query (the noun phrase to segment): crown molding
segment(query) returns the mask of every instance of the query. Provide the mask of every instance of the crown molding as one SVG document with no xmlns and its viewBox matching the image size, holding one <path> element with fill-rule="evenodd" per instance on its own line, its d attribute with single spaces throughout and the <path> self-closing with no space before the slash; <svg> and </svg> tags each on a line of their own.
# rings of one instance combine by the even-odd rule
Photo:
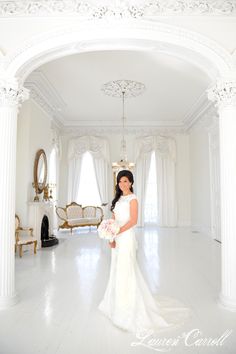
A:
<svg viewBox="0 0 236 354">
<path fill-rule="evenodd" d="M 95 5 L 95 2 L 76 0 L 26 0 L 9 0 L 7 1 L 0 1 L 0 17 L 38 16 L 59 16 L 72 15 L 86 19 L 94 19 L 113 18 L 117 19 L 128 18 L 153 18 L 167 16 L 191 15 L 200 16 L 212 15 L 217 16 L 236 16 L 236 4 L 235 0 L 209 0 L 183 0 L 179 1 L 167 0 L 155 0 L 143 1 L 138 4 L 133 1 L 126 1 L 124 0 L 107 2 L 103 1 Z"/>
<path fill-rule="evenodd" d="M 69 131 L 73 130 L 80 131 L 90 131 L 94 128 L 97 132 L 101 127 L 102 133 L 104 130 L 111 132 L 122 133 L 122 129 L 120 121 L 115 122 L 112 120 L 85 120 L 87 119 L 70 120 L 66 119 L 65 112 L 67 106 L 60 95 L 57 90 L 47 78 L 44 73 L 39 70 L 34 70 L 25 82 L 24 86 L 30 90 L 30 97 L 41 107 L 43 111 L 47 113 L 53 120 L 60 130 Z M 180 131 L 184 129 L 182 122 L 176 121 L 157 120 L 157 121 L 144 119 L 144 120 L 129 121 L 125 128 L 125 132 L 134 131 L 136 130 L 141 131 L 146 129 L 151 132 L 154 129 L 160 130 L 167 129 L 172 129 Z"/>
<path fill-rule="evenodd" d="M 66 107 L 65 103 L 54 86 L 50 82 L 42 72 L 36 69 L 27 79 L 24 84 L 25 87 L 30 90 L 30 98 L 34 100 L 41 108 L 42 110 L 52 118 L 59 129 L 62 129 L 64 125 L 64 118 L 62 112 Z"/>
<path fill-rule="evenodd" d="M 100 136 L 118 134 L 122 135 L 123 131 L 120 122 L 114 124 L 114 121 L 81 120 L 65 121 L 63 115 L 55 109 L 57 100 L 50 101 L 50 97 L 52 97 L 52 92 L 46 95 L 42 88 L 36 83 L 31 81 L 24 84 L 26 88 L 30 89 L 30 98 L 36 102 L 46 114 L 48 114 L 59 131 L 61 135 L 77 136 L 84 135 L 90 135 L 92 134 Z M 159 134 L 186 134 L 200 127 L 204 126 L 204 122 L 205 118 L 211 116 L 215 110 L 213 103 L 208 101 L 205 92 L 198 100 L 186 117 L 183 122 L 169 121 L 156 121 L 150 120 L 129 122 L 124 131 L 125 135 L 134 135 L 138 136 L 142 135 Z"/>
<path fill-rule="evenodd" d="M 70 127 L 64 128 L 61 134 L 65 136 L 75 137 L 76 136 L 91 135 L 100 136 L 115 135 L 120 134 L 121 136 L 123 132 L 121 127 L 107 126 L 108 127 L 94 126 L 92 127 Z M 130 127 L 125 129 L 125 135 L 129 135 L 142 136 L 150 135 L 167 134 L 167 135 L 174 134 L 186 134 L 185 130 L 181 127 L 154 127 L 156 128 L 150 127 Z"/>
<path fill-rule="evenodd" d="M 198 118 L 187 132 L 187 133 L 200 132 L 204 130 L 208 133 L 211 131 L 214 126 L 219 124 L 219 116 L 217 111 L 213 104 L 211 104 L 203 111 L 202 111 L 201 115 L 198 116 Z"/>
<path fill-rule="evenodd" d="M 81 128 L 86 127 L 90 128 L 91 127 L 98 127 L 100 126 L 110 128 L 108 127 L 113 127 L 116 129 L 122 129 L 121 127 L 122 123 L 121 123 L 120 119 L 116 121 L 112 120 L 89 120 L 80 119 L 76 120 L 68 120 L 64 122 L 65 129 L 67 127 L 75 127 Z M 133 129 L 133 127 L 138 127 L 143 128 L 148 127 L 152 128 L 172 127 L 179 128 L 183 128 L 183 126 L 182 122 L 174 120 L 172 121 L 162 120 L 164 121 L 158 120 L 149 120 L 145 118 L 146 119 L 133 121 L 129 120 L 125 125 L 125 130 L 131 128 L 129 129 Z"/>
<path fill-rule="evenodd" d="M 62 135 L 76 135 L 95 134 L 103 136 L 107 134 L 122 134 L 122 128 L 120 122 L 115 122 L 111 120 L 107 121 L 103 120 L 67 120 L 65 117 L 65 113 L 66 105 L 56 89 L 41 71 L 36 70 L 28 78 L 24 85 L 26 88 L 30 90 L 30 98 L 34 100 L 41 108 L 49 116 L 60 131 Z M 125 134 L 145 135 L 165 133 L 169 134 L 174 133 L 181 133 L 179 134 L 188 133 L 193 128 L 209 108 L 213 106 L 212 102 L 208 101 L 205 91 L 199 98 L 188 113 L 183 121 L 175 121 L 157 120 L 129 121 L 125 128 Z"/>
<path fill-rule="evenodd" d="M 186 132 L 189 132 L 207 111 L 212 108 L 213 110 L 213 104 L 210 100 L 209 102 L 206 91 L 205 90 L 199 98 L 198 98 L 194 104 L 187 113 L 182 123 L 185 128 Z"/>
</svg>

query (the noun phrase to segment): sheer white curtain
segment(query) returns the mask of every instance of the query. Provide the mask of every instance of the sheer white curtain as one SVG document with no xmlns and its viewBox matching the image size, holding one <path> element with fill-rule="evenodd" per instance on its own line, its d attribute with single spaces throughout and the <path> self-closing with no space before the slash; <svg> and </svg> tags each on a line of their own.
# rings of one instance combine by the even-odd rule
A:
<svg viewBox="0 0 236 354">
<path fill-rule="evenodd" d="M 102 203 L 108 201 L 108 187 L 107 189 L 108 181 L 108 175 L 109 153 L 109 149 L 107 139 L 91 136 L 83 136 L 78 138 L 73 139 L 69 142 L 68 153 L 69 166 L 68 179 L 68 202 L 75 201 L 78 193 L 80 176 L 81 175 L 82 157 L 85 152 L 89 151 L 93 158 L 94 165 L 97 182 L 100 196 Z"/>
<path fill-rule="evenodd" d="M 138 226 L 144 226 L 144 197 L 145 197 L 148 174 L 150 167 L 151 154 L 154 149 L 156 158 L 157 193 L 156 197 L 157 199 L 158 211 L 158 225 L 161 226 L 173 227 L 177 225 L 177 212 L 175 171 L 176 155 L 176 148 L 175 141 L 172 137 L 154 136 L 150 136 L 136 139 L 136 171 L 137 195 L 139 202 L 139 219 Z"/>
<path fill-rule="evenodd" d="M 93 205 L 96 206 L 100 206 L 101 204 L 101 200 L 100 196 L 94 167 L 94 163 L 93 158 L 91 152 L 88 151 L 83 154 L 82 164 L 79 182 L 79 187 L 77 191 L 77 196 L 76 201 L 83 206 Z"/>
<path fill-rule="evenodd" d="M 156 166 L 157 186 L 158 220 L 158 224 L 161 226 L 173 227 L 177 226 L 177 212 L 176 189 L 176 146 L 174 138 L 157 137 L 156 144 Z"/>
<path fill-rule="evenodd" d="M 147 184 L 148 177 L 150 166 L 152 150 L 152 137 L 150 138 L 145 138 L 145 140 L 139 139 L 136 140 L 136 144 L 135 148 L 136 154 L 136 163 L 134 176 L 135 182 L 134 184 L 139 205 L 138 212 L 138 221 L 137 226 L 144 226 L 144 213 L 145 199 Z"/>
<path fill-rule="evenodd" d="M 68 203 L 70 203 L 73 201 L 78 202 L 77 198 L 79 187 L 79 183 L 81 174 L 82 160 L 83 155 L 72 158 L 72 159 L 69 160 L 68 179 Z"/>
<path fill-rule="evenodd" d="M 149 171 L 148 175 L 146 192 L 145 196 L 144 213 L 144 220 L 145 224 L 148 223 L 152 223 L 157 224 L 158 218 L 157 194 L 157 188 L 156 167 L 156 162 L 155 151 L 152 151 L 151 155 L 151 159 Z"/>
<path fill-rule="evenodd" d="M 98 188 L 101 201 L 101 203 L 107 203 L 108 201 L 108 164 L 106 160 L 102 158 L 93 158 L 95 172 Z"/>
</svg>

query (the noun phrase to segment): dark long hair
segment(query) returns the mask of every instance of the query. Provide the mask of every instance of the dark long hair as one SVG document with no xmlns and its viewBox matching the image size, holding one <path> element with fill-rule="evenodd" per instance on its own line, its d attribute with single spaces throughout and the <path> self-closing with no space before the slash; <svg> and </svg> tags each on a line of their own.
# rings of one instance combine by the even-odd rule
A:
<svg viewBox="0 0 236 354">
<path fill-rule="evenodd" d="M 112 202 L 112 204 L 110 209 L 112 212 L 115 207 L 116 202 L 117 202 L 122 194 L 122 192 L 120 188 L 119 187 L 119 183 L 121 178 L 126 176 L 131 184 L 130 190 L 133 194 L 133 186 L 134 180 L 132 172 L 128 170 L 123 170 L 119 172 L 117 176 L 117 183 L 115 189 L 116 192 L 115 197 Z"/>
</svg>

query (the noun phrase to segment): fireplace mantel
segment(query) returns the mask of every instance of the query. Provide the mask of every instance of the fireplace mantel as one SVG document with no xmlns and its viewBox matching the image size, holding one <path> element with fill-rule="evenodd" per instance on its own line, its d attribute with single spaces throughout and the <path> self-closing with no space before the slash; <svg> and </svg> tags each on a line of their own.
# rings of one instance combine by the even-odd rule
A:
<svg viewBox="0 0 236 354">
<path fill-rule="evenodd" d="M 53 233 L 55 214 L 55 202 L 49 202 L 29 202 L 29 224 L 33 226 L 34 232 L 34 236 L 37 238 L 38 242 L 38 248 L 41 248 L 41 226 L 42 220 L 45 214 L 48 217 L 49 221 L 49 231 L 51 236 Z"/>
</svg>

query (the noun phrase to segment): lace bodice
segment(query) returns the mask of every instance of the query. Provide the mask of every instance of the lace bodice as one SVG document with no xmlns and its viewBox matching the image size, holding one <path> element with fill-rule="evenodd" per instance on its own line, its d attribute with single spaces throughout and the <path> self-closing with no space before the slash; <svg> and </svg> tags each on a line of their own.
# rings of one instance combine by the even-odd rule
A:
<svg viewBox="0 0 236 354">
<path fill-rule="evenodd" d="M 122 226 L 129 221 L 130 217 L 130 201 L 137 198 L 135 194 L 131 194 L 124 196 L 122 195 L 116 203 L 113 212 L 114 212 L 116 221 L 118 222 L 120 226 Z"/>
</svg>

